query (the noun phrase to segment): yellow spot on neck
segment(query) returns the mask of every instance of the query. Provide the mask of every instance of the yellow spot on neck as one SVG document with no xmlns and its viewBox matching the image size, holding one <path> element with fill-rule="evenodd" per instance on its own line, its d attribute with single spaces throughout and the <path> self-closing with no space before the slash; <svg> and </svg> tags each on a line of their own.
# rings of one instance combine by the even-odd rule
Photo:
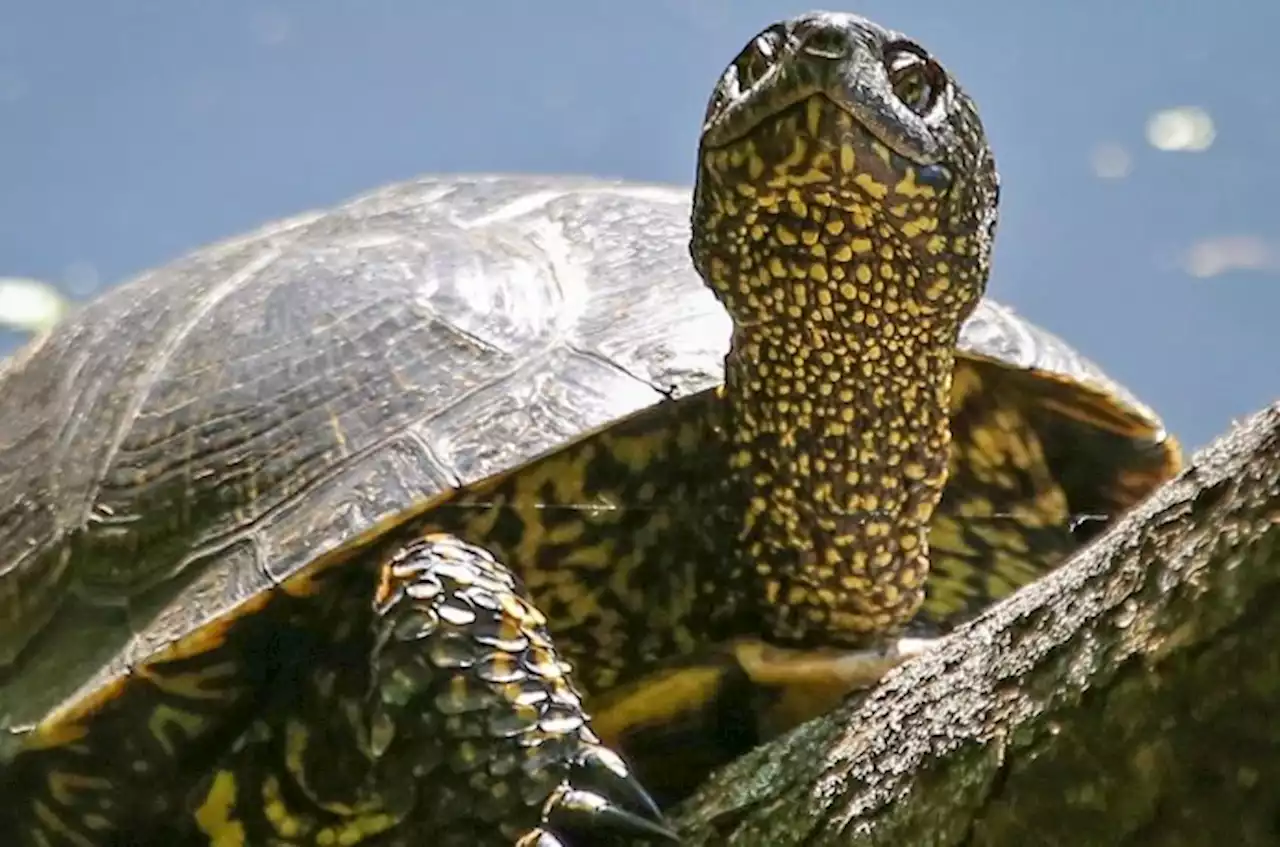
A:
<svg viewBox="0 0 1280 847">
<path fill-rule="evenodd" d="M 917 184 L 916 179 L 916 173 L 915 169 L 909 169 L 904 176 L 894 187 L 895 194 L 910 198 L 933 198 L 937 196 L 934 188 L 926 184 Z"/>
<path fill-rule="evenodd" d="M 847 173 L 853 172 L 856 165 L 856 154 L 851 145 L 845 144 L 840 147 L 840 165 L 842 170 Z"/>
</svg>

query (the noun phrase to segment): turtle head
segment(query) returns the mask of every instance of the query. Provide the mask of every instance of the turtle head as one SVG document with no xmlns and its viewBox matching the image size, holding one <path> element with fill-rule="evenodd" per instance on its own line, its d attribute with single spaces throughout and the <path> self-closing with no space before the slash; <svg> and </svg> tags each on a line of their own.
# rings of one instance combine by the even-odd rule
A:
<svg viewBox="0 0 1280 847">
<path fill-rule="evenodd" d="M 738 324 L 785 319 L 847 333 L 874 309 L 899 307 L 924 314 L 938 334 L 955 333 L 985 288 L 996 219 L 998 177 L 976 108 L 949 74 L 926 50 L 904 36 L 853 14 L 815 12 L 773 25 L 754 37 L 722 74 L 709 103 L 701 136 L 694 206 L 693 260 Z"/>
<path fill-rule="evenodd" d="M 915 612 L 927 573 L 926 529 L 947 477 L 949 396 L 958 332 L 985 289 L 996 218 L 999 179 L 975 106 L 941 65 L 914 41 L 852 14 L 812 13 L 771 26 L 754 37 L 725 70 L 712 94 L 701 136 L 693 209 L 691 251 L 696 268 L 726 308 L 734 326 L 725 379 L 731 500 L 741 515 L 741 556 L 753 594 L 777 640 L 851 641 L 900 625 Z"/>
</svg>

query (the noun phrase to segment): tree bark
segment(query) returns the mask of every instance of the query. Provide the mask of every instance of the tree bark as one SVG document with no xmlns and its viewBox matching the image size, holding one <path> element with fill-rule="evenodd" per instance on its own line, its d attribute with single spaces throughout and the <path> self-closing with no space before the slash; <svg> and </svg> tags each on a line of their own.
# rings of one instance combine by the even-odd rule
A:
<svg viewBox="0 0 1280 847">
<path fill-rule="evenodd" d="M 753 752 L 716 775 L 676 815 L 688 846 L 772 847 L 832 845 L 1280 845 L 1280 408 L 1279 403 L 1253 416 L 1194 457 L 1188 469 L 1056 572 L 1027 587 L 945 640 L 939 648 L 900 667 L 865 696 Z"/>
</svg>

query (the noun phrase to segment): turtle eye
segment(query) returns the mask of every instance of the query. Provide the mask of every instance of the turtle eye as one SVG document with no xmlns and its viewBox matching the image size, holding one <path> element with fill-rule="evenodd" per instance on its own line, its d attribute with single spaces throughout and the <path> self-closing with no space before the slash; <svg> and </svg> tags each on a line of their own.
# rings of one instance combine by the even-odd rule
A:
<svg viewBox="0 0 1280 847">
<path fill-rule="evenodd" d="M 886 65 L 893 90 L 901 102 L 917 114 L 923 116 L 929 113 L 937 103 L 946 85 L 945 73 L 940 66 L 915 45 L 900 43 L 890 46 L 886 54 Z"/>
<path fill-rule="evenodd" d="M 782 36 L 775 26 L 761 33 L 744 48 L 733 63 L 739 93 L 745 92 L 755 86 L 775 64 Z"/>
<path fill-rule="evenodd" d="M 775 66 L 778 55 L 785 41 L 785 35 L 780 26 L 774 26 L 760 33 L 747 44 L 725 71 L 708 104 L 704 120 L 709 120 L 728 104 L 736 101 L 749 91 Z"/>
</svg>

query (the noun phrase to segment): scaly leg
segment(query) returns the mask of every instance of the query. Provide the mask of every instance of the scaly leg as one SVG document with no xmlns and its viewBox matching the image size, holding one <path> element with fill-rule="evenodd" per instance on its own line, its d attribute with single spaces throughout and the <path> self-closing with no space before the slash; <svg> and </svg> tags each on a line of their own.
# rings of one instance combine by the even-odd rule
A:
<svg viewBox="0 0 1280 847">
<path fill-rule="evenodd" d="M 478 847 L 576 847 L 578 834 L 674 840 L 654 804 L 619 757 L 600 743 L 540 615 L 510 572 L 486 552 L 446 535 L 431 535 L 402 548 L 383 568 L 374 603 L 375 628 L 371 667 L 359 668 L 359 654 L 335 675 L 320 668 L 300 674 L 301 690 L 275 718 L 265 715 L 204 784 L 192 813 L 201 841 L 219 847 L 259 844 Z M 360 680 L 364 691 L 353 697 L 351 680 Z"/>
</svg>

